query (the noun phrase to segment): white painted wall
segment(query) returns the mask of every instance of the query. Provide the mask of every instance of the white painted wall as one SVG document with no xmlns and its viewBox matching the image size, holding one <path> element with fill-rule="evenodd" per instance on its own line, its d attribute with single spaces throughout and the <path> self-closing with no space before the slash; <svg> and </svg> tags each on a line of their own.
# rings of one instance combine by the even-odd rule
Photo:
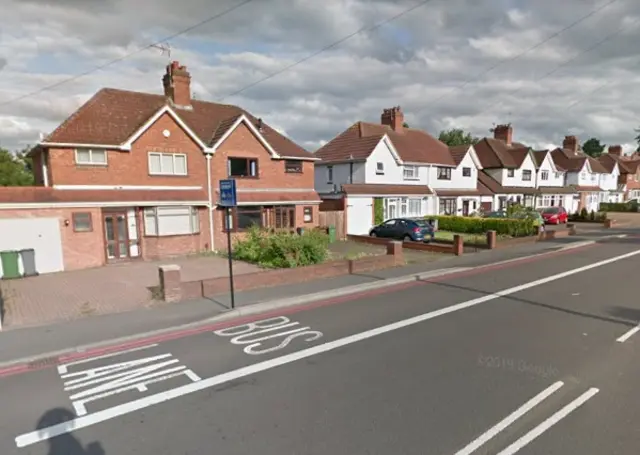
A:
<svg viewBox="0 0 640 455">
<path fill-rule="evenodd" d="M 537 172 L 537 187 L 561 187 L 565 186 L 566 172 L 558 172 L 553 161 L 550 153 L 547 153 Z M 547 173 L 547 180 L 542 179 L 544 171 Z"/>
<path fill-rule="evenodd" d="M 616 191 L 618 184 L 618 178 L 620 174 L 618 164 L 616 163 L 611 173 L 605 174 L 598 174 L 599 180 L 599 185 L 602 189 L 610 191 Z"/>
<path fill-rule="evenodd" d="M 513 170 L 513 177 L 509 177 L 509 170 L 504 168 L 498 169 L 492 169 L 488 170 L 489 174 L 495 179 L 499 181 L 504 186 L 534 188 L 536 185 L 536 166 L 531 156 L 527 155 L 520 168 Z M 525 182 L 522 178 L 524 170 L 527 170 L 531 172 L 531 180 Z"/>
<path fill-rule="evenodd" d="M 0 251 L 30 249 L 34 248 L 37 272 L 41 274 L 62 271 L 64 270 L 63 254 L 60 227 L 60 220 L 56 218 L 17 218 L 15 219 L 0 219 Z M 2 276 L 1 265 L 0 266 L 0 277 Z"/>
<path fill-rule="evenodd" d="M 427 165 L 421 166 L 417 166 L 418 172 L 418 177 L 414 179 L 404 179 L 404 166 L 398 164 L 390 148 L 385 140 L 381 140 L 372 152 L 365 164 L 365 179 L 364 183 L 371 184 L 395 184 L 418 185 L 428 185 L 428 176 Z M 378 173 L 378 163 L 382 163 L 383 169 L 382 173 Z"/>
<path fill-rule="evenodd" d="M 427 183 L 432 189 L 471 189 L 475 190 L 477 187 L 477 178 L 478 168 L 472 157 L 471 153 L 467 153 L 459 165 L 451 170 L 451 180 L 438 180 L 438 166 L 430 166 Z M 471 172 L 470 176 L 468 177 L 463 176 L 463 168 L 469 168 Z"/>
</svg>

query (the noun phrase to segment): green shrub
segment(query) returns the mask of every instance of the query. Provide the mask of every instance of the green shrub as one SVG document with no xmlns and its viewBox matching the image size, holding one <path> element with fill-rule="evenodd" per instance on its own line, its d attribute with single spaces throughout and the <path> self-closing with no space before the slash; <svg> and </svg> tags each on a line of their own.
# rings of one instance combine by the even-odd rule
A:
<svg viewBox="0 0 640 455">
<path fill-rule="evenodd" d="M 434 218 L 438 220 L 438 230 L 454 232 L 464 234 L 483 234 L 490 230 L 495 230 L 498 235 L 504 235 L 514 237 L 521 237 L 533 235 L 537 234 L 537 228 L 532 218 L 515 219 L 503 218 L 482 218 L 451 216 L 429 216 L 426 218 Z"/>
<path fill-rule="evenodd" d="M 638 212 L 638 204 L 637 200 L 632 202 L 618 203 L 600 203 L 600 210 L 604 212 Z"/>
<path fill-rule="evenodd" d="M 301 235 L 284 232 L 278 232 L 272 233 L 262 229 L 255 227 L 250 229 L 245 237 L 237 240 L 234 245 L 233 258 L 252 263 L 269 268 L 289 268 L 322 263 L 328 256 L 329 237 L 326 233 L 319 230 L 310 230 Z"/>
<path fill-rule="evenodd" d="M 374 198 L 374 225 L 378 225 L 384 222 L 384 210 L 383 199 L 381 198 Z"/>
</svg>

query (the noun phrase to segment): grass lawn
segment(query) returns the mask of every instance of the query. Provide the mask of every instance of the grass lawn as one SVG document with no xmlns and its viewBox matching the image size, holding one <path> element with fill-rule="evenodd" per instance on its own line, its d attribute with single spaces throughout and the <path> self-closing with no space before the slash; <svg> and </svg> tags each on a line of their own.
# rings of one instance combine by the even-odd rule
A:
<svg viewBox="0 0 640 455">
<path fill-rule="evenodd" d="M 482 234 L 464 234 L 466 233 L 459 234 L 454 232 L 446 231 L 440 231 L 436 231 L 435 236 L 436 241 L 438 240 L 449 241 L 453 241 L 453 237 L 457 234 L 462 236 L 464 242 L 482 244 L 486 244 L 486 235 Z"/>
</svg>

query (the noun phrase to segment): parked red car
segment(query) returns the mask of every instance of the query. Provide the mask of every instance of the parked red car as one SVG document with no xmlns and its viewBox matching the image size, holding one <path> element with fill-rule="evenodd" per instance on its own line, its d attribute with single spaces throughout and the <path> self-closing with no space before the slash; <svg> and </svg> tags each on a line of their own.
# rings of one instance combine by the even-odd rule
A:
<svg viewBox="0 0 640 455">
<path fill-rule="evenodd" d="M 566 210 L 562 207 L 549 207 L 539 210 L 546 224 L 564 224 L 568 222 L 568 214 Z"/>
</svg>

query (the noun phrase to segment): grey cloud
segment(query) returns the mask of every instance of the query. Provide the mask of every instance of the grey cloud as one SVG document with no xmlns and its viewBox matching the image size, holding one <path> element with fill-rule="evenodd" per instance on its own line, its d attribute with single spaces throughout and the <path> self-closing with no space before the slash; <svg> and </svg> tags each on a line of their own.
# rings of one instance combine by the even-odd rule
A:
<svg viewBox="0 0 640 455">
<path fill-rule="evenodd" d="M 8 63 L 6 58 L 0 57 L 0 72 L 7 64 Z"/>
</svg>

